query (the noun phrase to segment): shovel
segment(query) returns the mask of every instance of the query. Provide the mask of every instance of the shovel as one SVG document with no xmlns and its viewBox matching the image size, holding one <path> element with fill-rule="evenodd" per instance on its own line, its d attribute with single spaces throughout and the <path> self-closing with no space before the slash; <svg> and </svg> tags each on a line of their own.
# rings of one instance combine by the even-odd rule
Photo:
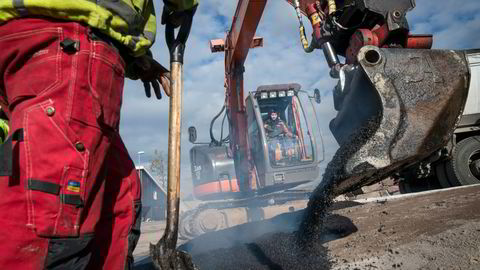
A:
<svg viewBox="0 0 480 270">
<path fill-rule="evenodd" d="M 189 254 L 176 250 L 178 234 L 180 198 L 180 162 L 181 122 L 183 86 L 183 58 L 186 42 L 191 28 L 193 15 L 185 19 L 179 30 L 176 39 L 174 27 L 167 23 L 166 28 L 166 40 L 170 53 L 171 89 L 169 113 L 168 165 L 168 180 L 167 203 L 167 214 L 166 229 L 162 238 L 154 245 L 150 243 L 150 254 L 154 266 L 156 270 L 179 269 L 196 269 Z"/>
</svg>

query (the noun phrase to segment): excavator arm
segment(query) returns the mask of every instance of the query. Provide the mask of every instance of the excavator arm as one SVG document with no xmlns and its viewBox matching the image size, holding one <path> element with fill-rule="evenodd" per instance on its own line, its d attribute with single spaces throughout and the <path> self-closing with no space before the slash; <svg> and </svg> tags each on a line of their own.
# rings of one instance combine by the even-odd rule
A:
<svg viewBox="0 0 480 270">
<path fill-rule="evenodd" d="M 212 52 L 225 52 L 225 70 L 226 104 L 228 117 L 230 125 L 230 148 L 233 155 L 236 175 L 239 182 L 240 191 L 247 193 L 254 189 L 256 181 L 252 180 L 255 174 L 251 159 L 247 138 L 247 124 L 243 83 L 244 63 L 246 59 L 250 48 L 259 47 L 263 45 L 263 39 L 255 36 L 256 30 L 263 13 L 267 0 L 240 0 L 237 6 L 231 27 L 224 40 L 212 40 L 210 46 Z"/>
</svg>

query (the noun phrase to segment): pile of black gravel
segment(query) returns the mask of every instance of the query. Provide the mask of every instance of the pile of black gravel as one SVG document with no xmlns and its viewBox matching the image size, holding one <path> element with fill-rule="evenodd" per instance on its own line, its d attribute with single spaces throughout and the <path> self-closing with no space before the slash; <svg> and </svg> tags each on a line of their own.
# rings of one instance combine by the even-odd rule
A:
<svg viewBox="0 0 480 270">
<path fill-rule="evenodd" d="M 271 233 L 263 236 L 252 243 L 237 245 L 229 249 L 221 249 L 193 256 L 194 262 L 199 269 L 237 269 L 241 270 L 248 269 L 254 270 L 267 269 L 275 270 L 284 269 L 330 269 L 330 264 L 327 257 L 327 249 L 320 243 L 307 249 L 298 246 L 295 235 L 290 233 Z"/>
<path fill-rule="evenodd" d="M 326 242 L 354 233 L 357 229 L 349 218 L 338 215 L 329 215 L 325 217 L 323 232 L 319 238 L 314 241 L 310 241 L 307 246 L 298 241 L 297 234 L 291 228 L 292 224 L 297 228 L 304 211 L 285 214 L 272 220 L 245 224 L 222 231 L 205 234 L 180 247 L 191 254 L 194 262 L 199 269 L 327 269 L 331 266 L 327 255 L 327 249 L 322 245 Z M 272 232 L 257 236 L 257 231 L 264 232 L 268 227 L 272 227 Z M 251 236 L 247 231 L 251 230 Z"/>
</svg>

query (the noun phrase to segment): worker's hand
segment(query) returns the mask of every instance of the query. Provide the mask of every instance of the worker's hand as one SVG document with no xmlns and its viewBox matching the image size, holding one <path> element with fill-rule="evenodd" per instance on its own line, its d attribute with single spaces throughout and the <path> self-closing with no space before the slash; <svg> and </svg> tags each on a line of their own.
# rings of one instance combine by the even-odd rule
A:
<svg viewBox="0 0 480 270">
<path fill-rule="evenodd" d="M 127 69 L 127 77 L 128 77 L 134 80 L 141 79 L 144 85 L 146 97 L 151 97 L 151 88 L 153 87 L 157 99 L 161 99 L 162 97 L 160 86 L 162 87 L 166 95 L 170 97 L 170 74 L 169 70 L 153 59 L 152 55 L 149 50 L 148 53 L 134 59 Z"/>
<path fill-rule="evenodd" d="M 197 6 L 196 1 L 190 1 L 192 5 L 192 6 L 182 10 L 181 11 L 175 10 L 175 8 L 169 5 L 165 4 L 163 9 L 161 21 L 161 24 L 170 24 L 175 28 L 180 27 L 187 18 L 192 17 L 193 17 Z"/>
</svg>

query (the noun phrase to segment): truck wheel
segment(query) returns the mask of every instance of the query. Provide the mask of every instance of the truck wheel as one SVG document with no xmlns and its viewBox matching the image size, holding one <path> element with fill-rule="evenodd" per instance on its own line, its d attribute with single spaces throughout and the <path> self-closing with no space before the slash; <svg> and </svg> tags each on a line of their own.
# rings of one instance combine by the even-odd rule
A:
<svg viewBox="0 0 480 270">
<path fill-rule="evenodd" d="M 411 178 L 407 180 L 406 179 L 402 179 L 399 183 L 399 189 L 401 194 L 410 193 L 427 191 L 429 190 L 442 188 L 443 186 L 440 185 L 439 182 L 435 176 L 428 176 L 430 177 L 420 178 Z"/>
<path fill-rule="evenodd" d="M 411 188 L 410 183 L 404 180 L 399 181 L 399 185 L 398 183 L 400 193 L 403 194 L 411 193 L 413 192 Z"/>
<path fill-rule="evenodd" d="M 446 170 L 446 161 L 441 161 L 443 162 L 439 162 L 434 165 L 435 169 L 435 173 L 439 183 L 442 188 L 448 188 L 453 186 L 449 181 L 448 176 Z"/>
<path fill-rule="evenodd" d="M 446 165 L 446 169 L 448 177 L 450 182 L 460 185 L 480 184 L 480 136 L 474 136 L 465 139 L 456 144 L 455 148 L 453 149 L 452 158 Z"/>
</svg>

